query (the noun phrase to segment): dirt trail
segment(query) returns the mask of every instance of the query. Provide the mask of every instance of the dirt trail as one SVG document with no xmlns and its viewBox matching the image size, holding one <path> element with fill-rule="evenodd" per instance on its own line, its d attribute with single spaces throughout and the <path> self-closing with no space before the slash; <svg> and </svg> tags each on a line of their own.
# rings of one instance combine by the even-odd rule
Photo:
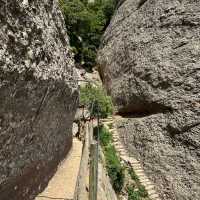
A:
<svg viewBox="0 0 200 200">
<path fill-rule="evenodd" d="M 35 200 L 45 200 L 49 199 L 72 200 L 73 198 L 76 185 L 76 182 L 79 170 L 80 163 L 81 159 L 82 149 L 82 142 L 75 138 L 74 140 L 73 138 L 73 146 L 68 156 L 59 166 L 57 171 L 50 181 L 48 185 L 45 190 L 36 197 Z"/>
</svg>

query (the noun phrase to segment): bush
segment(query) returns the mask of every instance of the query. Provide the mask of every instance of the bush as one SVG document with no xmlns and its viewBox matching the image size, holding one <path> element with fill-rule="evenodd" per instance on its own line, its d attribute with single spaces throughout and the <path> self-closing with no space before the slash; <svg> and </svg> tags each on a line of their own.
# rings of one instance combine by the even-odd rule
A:
<svg viewBox="0 0 200 200">
<path fill-rule="evenodd" d="M 132 168 L 129 168 L 128 171 L 132 179 L 136 182 L 137 190 L 138 191 L 135 191 L 133 186 L 129 186 L 127 190 L 128 192 L 128 200 L 139 200 L 143 198 L 147 198 L 148 197 L 148 193 L 144 186 L 140 184 L 142 183 L 139 182 L 139 180 L 138 176 L 137 176 Z"/>
<path fill-rule="evenodd" d="M 81 87 L 80 92 L 80 103 L 86 105 L 90 111 L 91 113 L 91 115 L 96 116 L 98 113 L 99 110 L 99 117 L 105 118 L 113 113 L 113 108 L 112 101 L 111 99 L 101 87 L 96 87 L 89 85 L 85 85 L 87 86 Z"/>
<path fill-rule="evenodd" d="M 112 141 L 112 135 L 111 134 L 105 127 L 101 126 L 100 129 L 99 133 L 100 132 L 99 136 L 101 145 L 103 147 L 107 147 Z"/>
<path fill-rule="evenodd" d="M 129 186 L 127 190 L 128 192 L 128 200 L 141 200 L 143 198 L 147 198 L 148 196 L 148 194 L 145 188 L 145 187 L 140 185 L 137 191 L 134 190 L 134 187 L 130 186 Z"/>
<path fill-rule="evenodd" d="M 110 178 L 112 186 L 116 193 L 120 193 L 120 192 L 122 189 L 123 188 L 125 175 L 124 174 L 124 169 L 121 165 L 120 161 L 118 157 L 115 149 L 114 146 L 110 145 L 108 145 L 105 149 L 106 165 L 106 169 L 107 167 L 108 174 Z"/>
<path fill-rule="evenodd" d="M 112 140 L 112 136 L 111 134 L 105 127 L 101 126 L 99 132 L 99 136 L 101 145 L 103 148 L 104 153 L 106 161 L 106 167 L 108 174 L 109 177 L 111 181 L 112 186 L 116 193 L 120 193 L 121 189 L 122 190 L 124 183 L 125 174 L 124 173 L 124 169 L 121 164 L 116 151 L 115 147 L 111 144 Z M 95 133 L 97 131 L 94 131 L 94 135 Z"/>
<path fill-rule="evenodd" d="M 132 180 L 136 181 L 137 184 L 139 181 L 139 179 L 135 172 L 132 168 L 129 168 L 128 171 L 132 179 Z"/>
<path fill-rule="evenodd" d="M 95 62 L 96 56 L 96 55 L 95 51 L 90 48 L 86 47 L 87 48 L 83 48 L 82 50 L 82 54 L 83 58 L 82 56 L 85 65 L 87 65 L 90 70 L 93 66 Z"/>
<path fill-rule="evenodd" d="M 133 187 L 129 186 L 128 189 L 128 200 L 141 200 L 140 196 L 137 190 L 136 192 Z"/>
</svg>

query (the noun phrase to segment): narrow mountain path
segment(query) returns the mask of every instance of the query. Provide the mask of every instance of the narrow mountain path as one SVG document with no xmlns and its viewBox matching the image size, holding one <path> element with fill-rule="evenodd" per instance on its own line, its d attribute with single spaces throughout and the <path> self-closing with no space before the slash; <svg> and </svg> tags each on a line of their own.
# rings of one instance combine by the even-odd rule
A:
<svg viewBox="0 0 200 200">
<path fill-rule="evenodd" d="M 115 122 L 115 117 L 113 118 L 108 118 L 103 120 L 102 122 L 105 126 L 112 134 L 113 139 L 113 143 L 121 159 L 122 160 L 127 163 L 129 163 L 139 178 L 140 183 L 145 187 L 149 195 L 149 198 L 152 200 L 160 200 L 160 198 L 155 188 L 155 186 L 149 179 L 145 174 L 144 170 L 143 170 L 142 166 L 139 161 L 132 156 L 131 157 L 128 151 L 127 151 L 125 147 L 122 143 L 120 139 L 120 137 L 116 128 L 110 128 L 108 125 L 112 123 L 113 125 Z M 121 118 L 120 116 L 116 116 L 116 118 Z"/>
<path fill-rule="evenodd" d="M 60 165 L 57 170 L 57 171 L 50 181 L 48 185 L 45 190 L 36 197 L 35 200 L 46 200 L 50 199 L 67 200 L 73 200 L 78 175 L 82 152 L 82 142 L 75 138 L 73 140 L 73 146 L 71 150 L 71 151 L 67 157 Z"/>
</svg>

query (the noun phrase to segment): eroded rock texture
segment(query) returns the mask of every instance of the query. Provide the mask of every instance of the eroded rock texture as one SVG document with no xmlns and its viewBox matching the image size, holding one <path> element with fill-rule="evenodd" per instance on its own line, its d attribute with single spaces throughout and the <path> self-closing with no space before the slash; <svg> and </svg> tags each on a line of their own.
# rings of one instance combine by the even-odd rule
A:
<svg viewBox="0 0 200 200">
<path fill-rule="evenodd" d="M 72 124 L 76 108 L 78 95 L 76 82 L 74 82 L 74 74 L 73 70 L 74 66 L 72 55 L 69 49 L 69 42 L 65 31 L 63 19 L 57 1 L 49 0 L 37 0 L 33 1 L 29 0 L 0 0 L 0 200 L 23 200 L 34 199 L 35 194 L 42 190 L 52 175 L 58 164 L 70 149 L 72 141 Z"/>
<path fill-rule="evenodd" d="M 163 199 L 168 200 L 198 200 L 200 196 L 200 81 L 200 64 L 199 60 L 200 54 L 200 1 L 189 0 L 154 0 L 138 1 L 126 0 L 118 9 L 114 16 L 110 25 L 106 31 L 99 53 L 98 59 L 101 76 L 108 91 L 112 96 L 119 113 L 128 115 L 127 119 L 120 122 L 119 127 L 122 137 L 132 153 L 142 160 L 147 173 L 157 185 Z"/>
</svg>

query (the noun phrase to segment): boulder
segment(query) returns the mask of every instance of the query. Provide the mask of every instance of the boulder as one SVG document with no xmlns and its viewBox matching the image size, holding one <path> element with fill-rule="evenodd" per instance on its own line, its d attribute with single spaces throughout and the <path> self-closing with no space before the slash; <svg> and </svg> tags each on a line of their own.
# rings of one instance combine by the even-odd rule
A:
<svg viewBox="0 0 200 200">
<path fill-rule="evenodd" d="M 131 152 L 137 156 L 142 162 L 146 171 L 151 179 L 157 184 L 157 188 L 160 192 L 162 199 L 167 200 L 198 200 L 200 195 L 200 151 L 200 64 L 199 60 L 200 52 L 200 42 L 199 38 L 200 26 L 200 1 L 174 0 L 126 0 L 120 4 L 115 14 L 103 37 L 102 43 L 98 55 L 99 71 L 104 84 L 108 92 L 112 97 L 118 113 L 124 115 L 127 119 L 118 124 L 122 138 Z"/>
<path fill-rule="evenodd" d="M 78 101 L 78 96 L 77 83 L 75 79 L 74 68 L 74 62 L 65 28 L 64 21 L 57 1 L 49 0 L 32 1 L 28 0 L 19 1 L 15 0 L 4 1 L 0 0 L 0 199 L 5 200 L 26 200 L 33 199 L 41 191 L 42 191 L 55 171 L 58 164 L 67 154 L 71 147 L 72 143 L 72 125 Z"/>
</svg>

